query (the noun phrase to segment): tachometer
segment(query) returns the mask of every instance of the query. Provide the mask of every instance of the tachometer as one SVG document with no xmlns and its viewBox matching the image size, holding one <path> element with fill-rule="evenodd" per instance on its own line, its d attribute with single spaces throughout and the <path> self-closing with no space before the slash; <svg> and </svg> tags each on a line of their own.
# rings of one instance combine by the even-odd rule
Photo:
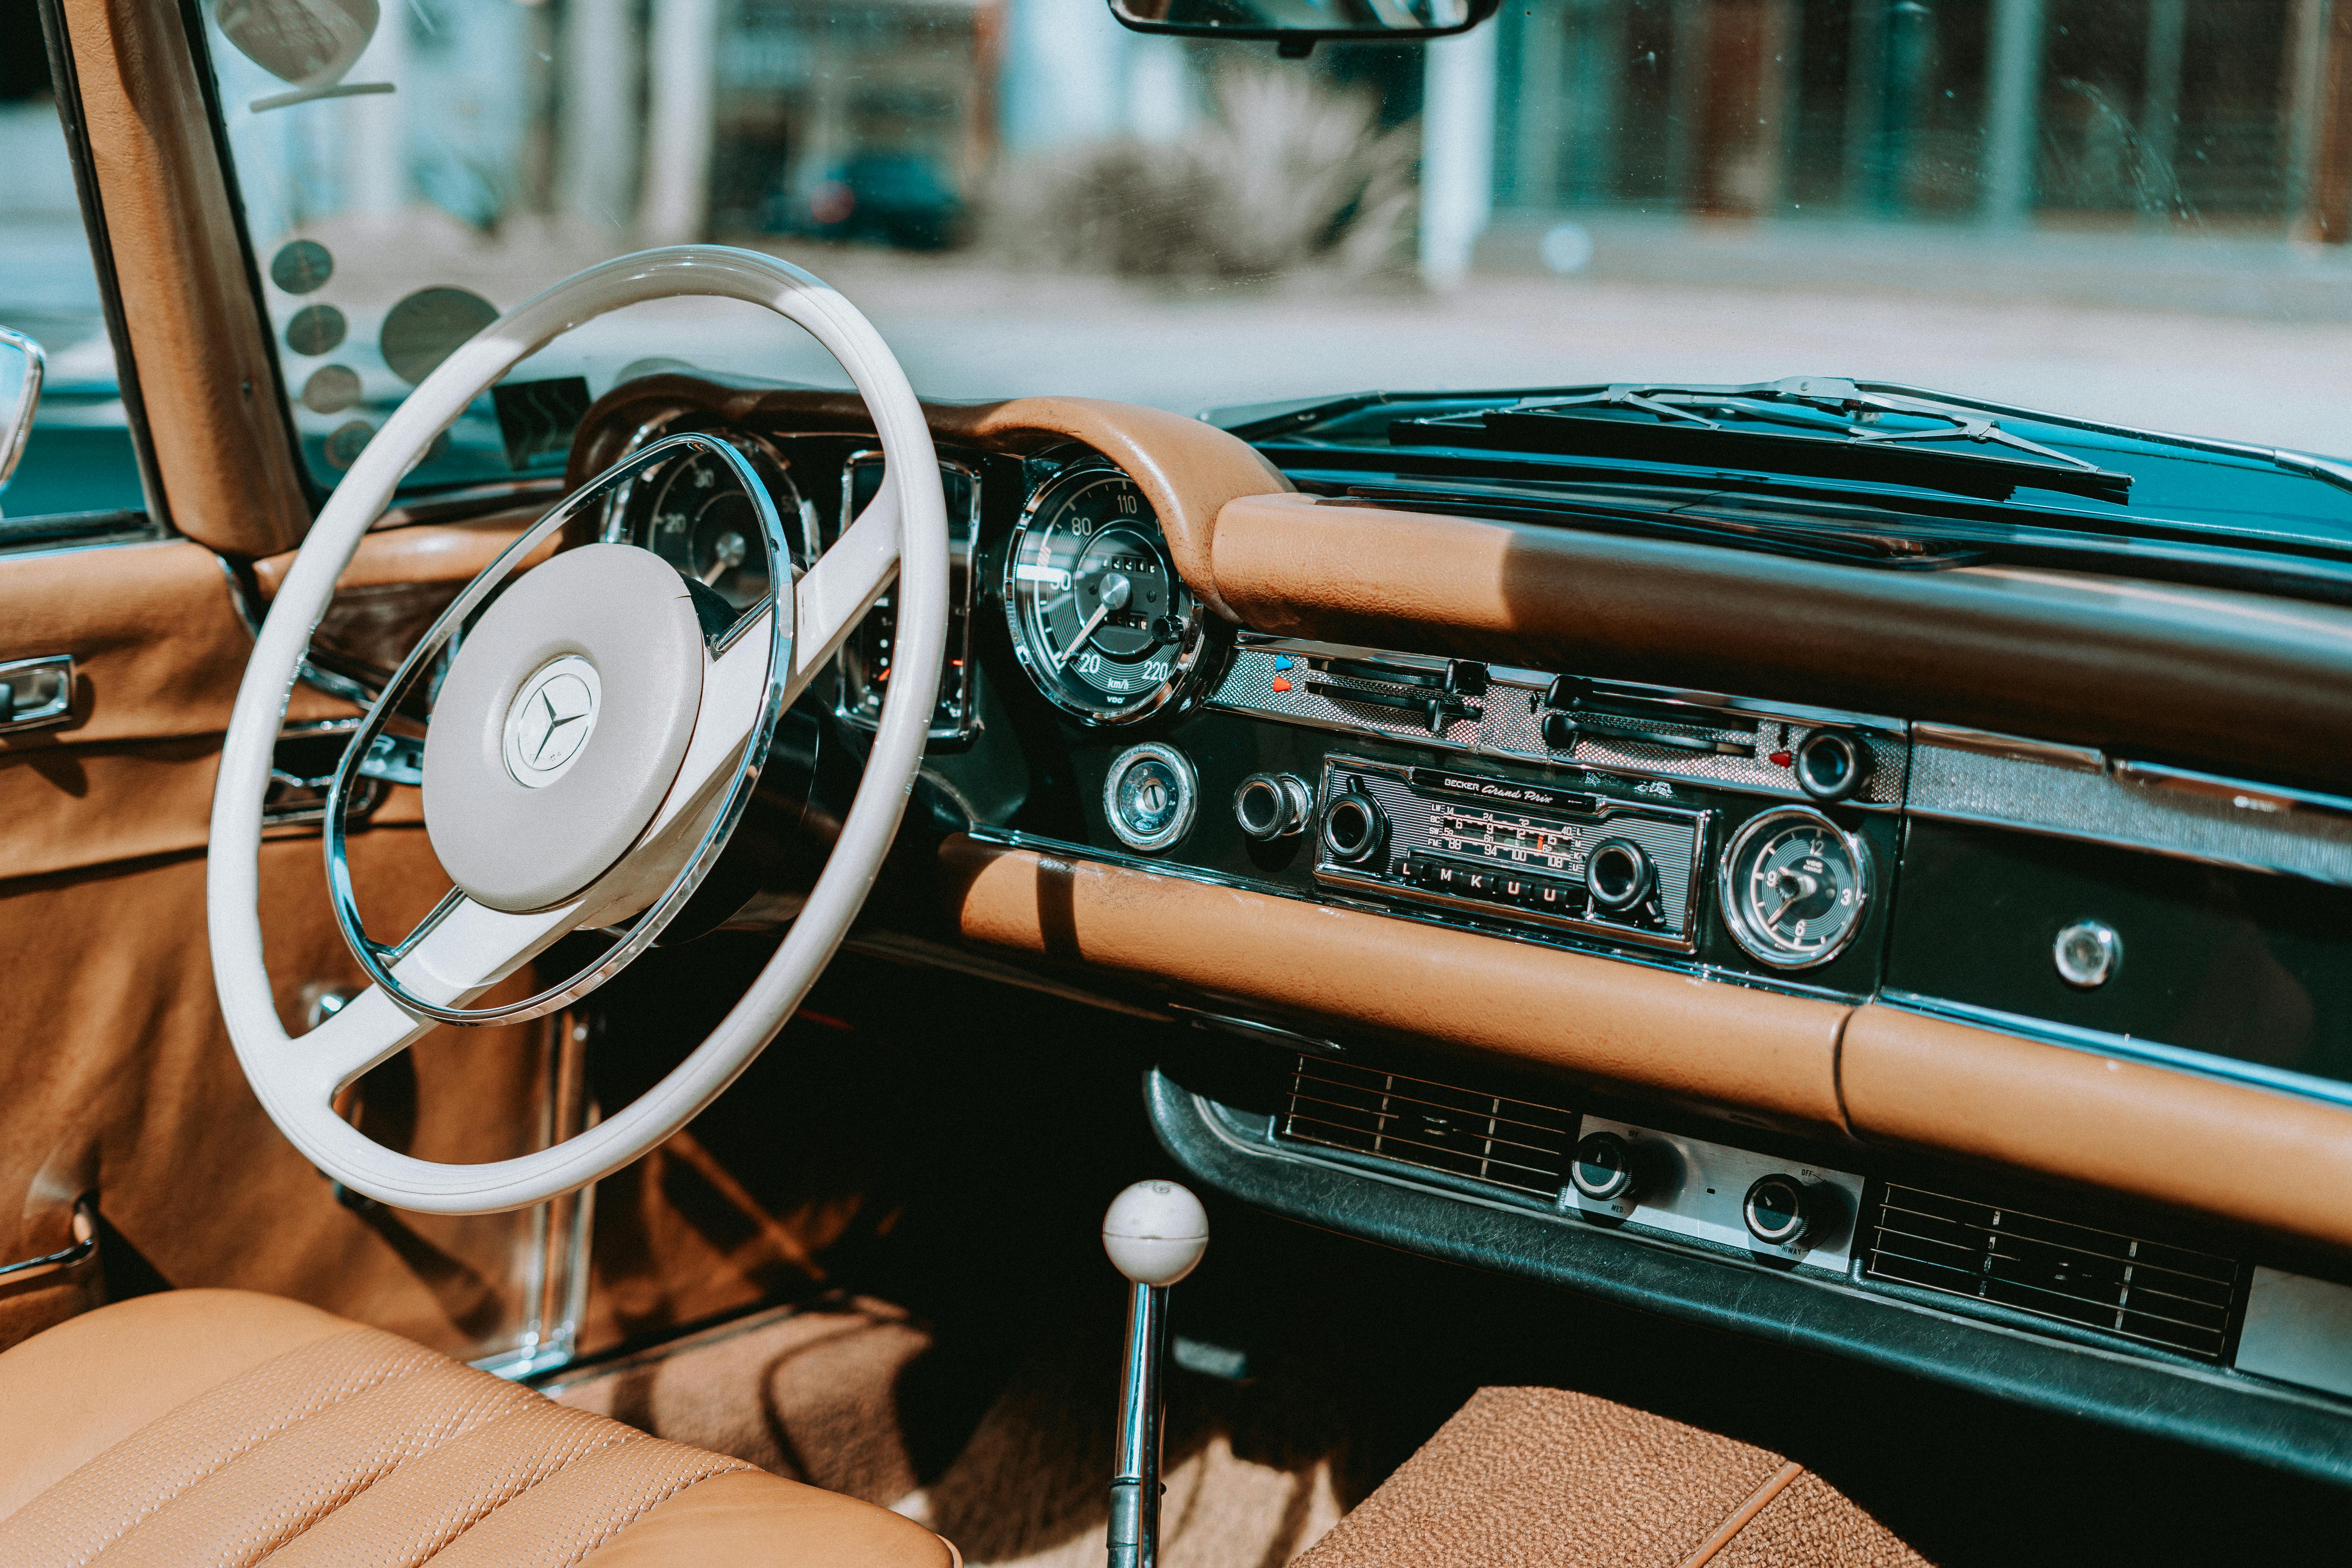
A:
<svg viewBox="0 0 2352 1568">
<path fill-rule="evenodd" d="M 1859 930 L 1870 893 L 1870 864 L 1864 844 L 1822 814 L 1806 807 L 1769 811 L 1748 820 L 1733 838 L 1722 864 L 1719 892 L 1726 919 L 1734 938 L 1755 958 L 1776 968 L 1795 969 L 1823 963 L 1846 948 Z"/>
<path fill-rule="evenodd" d="M 737 473 L 720 458 L 707 453 L 685 453 L 633 484 L 617 532 L 609 524 L 606 538 L 624 538 L 648 549 L 710 589 L 739 611 L 765 601 L 772 572 L 750 500 Z M 782 467 L 756 444 L 735 439 L 776 504 L 790 534 L 806 534 L 811 513 Z"/>
<path fill-rule="evenodd" d="M 1088 467 L 1067 471 L 1033 496 L 1012 539 L 1006 563 L 1004 598 L 1016 653 L 1047 698 L 1065 710 L 1096 723 L 1125 722 L 1159 710 L 1183 693 L 1207 643 L 1198 604 L 1173 568 L 1158 519 L 1138 485 L 1118 469 Z"/>
</svg>

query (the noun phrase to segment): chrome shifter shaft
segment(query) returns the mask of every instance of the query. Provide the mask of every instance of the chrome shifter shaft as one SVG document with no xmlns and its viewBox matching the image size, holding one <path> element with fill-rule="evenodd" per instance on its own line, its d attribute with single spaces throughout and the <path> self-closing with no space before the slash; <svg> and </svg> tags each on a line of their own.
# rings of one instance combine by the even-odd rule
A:
<svg viewBox="0 0 2352 1568">
<path fill-rule="evenodd" d="M 1160 1479 L 1170 1288 L 1193 1270 L 1209 1243 L 1205 1211 L 1192 1192 L 1175 1183 L 1146 1180 L 1120 1192 L 1106 1215 L 1103 1230 L 1105 1250 L 1131 1285 L 1123 1369 L 1116 1472 L 1109 1488 L 1108 1568 L 1156 1568 L 1161 1483 Z"/>
</svg>

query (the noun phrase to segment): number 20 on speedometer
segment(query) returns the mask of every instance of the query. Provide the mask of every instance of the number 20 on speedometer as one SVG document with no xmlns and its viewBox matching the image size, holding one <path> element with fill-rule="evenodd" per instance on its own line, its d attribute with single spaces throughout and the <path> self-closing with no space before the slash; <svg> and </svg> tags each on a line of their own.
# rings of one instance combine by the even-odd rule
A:
<svg viewBox="0 0 2352 1568">
<path fill-rule="evenodd" d="M 1045 697 L 1066 710 L 1099 724 L 1129 721 L 1159 710 L 1178 694 L 1202 647 L 1198 605 L 1172 567 L 1160 525 L 1140 489 L 1124 473 L 1088 468 L 1067 472 L 1034 496 L 1010 544 L 1005 584 L 1007 616 L 1017 652 Z"/>
</svg>

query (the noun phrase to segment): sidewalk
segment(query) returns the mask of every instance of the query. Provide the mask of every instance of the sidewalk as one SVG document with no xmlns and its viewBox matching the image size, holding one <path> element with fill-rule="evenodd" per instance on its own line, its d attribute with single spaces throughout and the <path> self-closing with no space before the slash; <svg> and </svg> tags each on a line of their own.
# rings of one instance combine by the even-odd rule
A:
<svg viewBox="0 0 2352 1568">
<path fill-rule="evenodd" d="M 1576 274 L 1599 279 L 1801 293 L 1840 288 L 1891 297 L 2075 305 L 2303 322 L 2352 322 L 2352 247 L 2291 242 L 2263 230 L 2225 226 L 2042 226 L 2007 231 L 1962 223 L 1867 222 L 1838 218 L 1719 219 L 1612 210 L 1499 213 L 1477 250 L 1477 262 L 1486 271 L 1546 274 L 1545 236 L 1565 225 L 1583 231 L 1555 248 L 1566 257 L 1589 245 L 1590 258 Z"/>
</svg>

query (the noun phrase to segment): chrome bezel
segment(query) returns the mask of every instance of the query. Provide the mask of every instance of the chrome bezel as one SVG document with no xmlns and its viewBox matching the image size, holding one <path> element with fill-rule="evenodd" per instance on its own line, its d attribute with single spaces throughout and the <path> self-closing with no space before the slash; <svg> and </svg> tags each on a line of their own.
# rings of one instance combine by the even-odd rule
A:
<svg viewBox="0 0 2352 1568">
<path fill-rule="evenodd" d="M 1189 605 L 1183 617 L 1184 632 L 1166 679 L 1129 704 L 1115 706 L 1087 703 L 1065 694 L 1051 673 L 1041 666 L 1042 657 L 1022 609 L 1015 576 L 1024 544 L 1041 517 L 1072 492 L 1107 479 L 1121 479 L 1141 490 L 1132 476 L 1108 459 L 1090 459 L 1067 467 L 1030 491 L 1008 540 L 999 584 L 1013 652 L 1032 685 L 1048 702 L 1089 727 L 1110 727 L 1135 722 L 1174 707 L 1188 706 L 1205 693 L 1210 632 L 1197 596 L 1177 570 L 1167 547 L 1164 525 L 1145 497 L 1144 505 L 1174 589 Z"/>
<path fill-rule="evenodd" d="M 779 514 L 793 524 L 785 529 L 786 556 L 794 575 L 808 569 L 823 551 L 814 508 L 791 475 L 789 460 L 768 441 L 756 434 L 728 426 L 676 433 L 698 436 L 729 447 L 741 458 Z M 605 496 L 599 510 L 598 542 L 631 543 L 652 551 L 650 513 L 642 511 L 638 491 L 658 470 L 646 468 Z M 619 461 L 637 455 L 654 442 L 670 439 L 667 421 L 643 426 L 624 445 Z M 747 493 L 756 487 L 746 482 Z"/>
<path fill-rule="evenodd" d="M 1757 961 L 1777 970 L 1792 971 L 1817 967 L 1833 960 L 1851 945 L 1865 921 L 1873 892 L 1874 868 L 1867 844 L 1857 835 L 1843 829 L 1823 813 L 1806 806 L 1773 807 L 1748 819 L 1732 836 L 1717 866 L 1717 897 L 1727 928 L 1742 950 Z M 1749 920 L 1737 883 L 1736 869 L 1754 839 L 1779 826 L 1800 823 L 1823 830 L 1840 841 L 1855 866 L 1856 900 L 1853 918 L 1836 941 L 1825 948 L 1801 952 L 1791 952 L 1769 931 L 1758 931 Z"/>
<path fill-rule="evenodd" d="M 970 464 L 943 455 L 936 459 L 941 473 L 961 475 L 967 482 L 968 505 L 961 520 L 950 515 L 950 640 L 941 683 L 957 716 L 951 722 L 939 720 L 937 706 L 928 733 L 931 741 L 970 742 L 982 729 L 975 699 L 977 666 L 972 648 L 971 622 L 978 594 L 976 562 L 982 514 L 982 482 L 980 471 Z M 852 674 L 847 643 L 835 657 L 837 681 L 834 711 L 837 721 L 870 732 L 878 729 L 879 716 L 863 712 L 857 700 L 871 689 Z M 851 520 L 856 475 L 862 467 L 882 465 L 885 454 L 875 447 L 852 452 L 841 466 L 838 517 L 845 529 Z M 961 641 L 955 637 L 957 617 L 962 622 Z M 962 538 L 956 538 L 955 524 L 961 521 Z"/>
<path fill-rule="evenodd" d="M 1200 792 L 1197 773 L 1186 756 L 1173 747 L 1160 742 L 1144 742 L 1129 747 L 1116 757 L 1107 773 L 1102 798 L 1106 819 L 1116 836 L 1131 848 L 1150 852 L 1167 848 L 1181 839 L 1192 826 L 1197 815 Z M 1170 766 L 1179 778 L 1181 795 L 1178 811 L 1168 826 L 1151 835 L 1136 834 L 1122 821 L 1115 800 L 1123 777 L 1139 763 L 1148 759 L 1160 761 Z"/>
</svg>

